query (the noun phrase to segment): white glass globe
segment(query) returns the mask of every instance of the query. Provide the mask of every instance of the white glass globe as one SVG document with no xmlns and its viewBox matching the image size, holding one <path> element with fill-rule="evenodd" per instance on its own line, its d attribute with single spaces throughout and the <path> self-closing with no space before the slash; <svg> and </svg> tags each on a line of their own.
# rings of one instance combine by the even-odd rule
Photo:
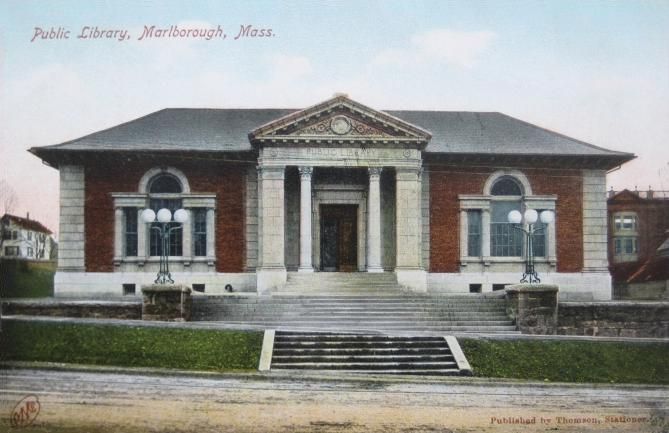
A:
<svg viewBox="0 0 669 433">
<path fill-rule="evenodd" d="M 534 224 L 537 220 L 538 218 L 538 214 L 536 210 L 532 209 L 527 209 L 524 214 L 524 218 L 526 223 L 530 224 Z"/>
<path fill-rule="evenodd" d="M 172 214 L 170 210 L 165 208 L 158 210 L 157 217 L 158 221 L 162 223 L 166 223 L 170 222 L 172 218 Z"/>
<path fill-rule="evenodd" d="M 513 210 L 509 212 L 508 217 L 508 222 L 514 224 L 520 224 L 522 218 L 521 213 L 517 210 Z"/>
<path fill-rule="evenodd" d="M 141 216 L 142 220 L 146 223 L 151 223 L 155 221 L 156 217 L 156 216 L 155 212 L 151 209 L 145 209 L 141 212 Z"/>
<path fill-rule="evenodd" d="M 188 212 L 184 209 L 179 209 L 175 211 L 174 216 L 174 220 L 180 223 L 184 223 L 188 221 L 189 217 Z"/>
<path fill-rule="evenodd" d="M 550 224 L 554 219 L 554 212 L 549 210 L 546 210 L 541 212 L 540 217 L 541 222 L 545 224 Z"/>
</svg>

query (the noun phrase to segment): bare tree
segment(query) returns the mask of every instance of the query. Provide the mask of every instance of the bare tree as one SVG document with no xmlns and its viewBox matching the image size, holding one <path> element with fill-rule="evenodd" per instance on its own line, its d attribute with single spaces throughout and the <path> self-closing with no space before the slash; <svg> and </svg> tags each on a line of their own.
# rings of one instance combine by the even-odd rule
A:
<svg viewBox="0 0 669 433">
<path fill-rule="evenodd" d="M 18 204 L 18 197 L 15 191 L 11 185 L 4 179 L 0 179 L 0 215 L 3 215 L 7 213 L 12 213 Z"/>
<path fill-rule="evenodd" d="M 4 179 L 0 179 L 0 219 L 0 243 L 0 250 L 5 240 L 8 236 L 9 232 L 9 226 L 10 222 L 8 218 L 2 218 L 5 214 L 13 212 L 14 209 L 18 203 L 18 198 L 12 186 Z"/>
<path fill-rule="evenodd" d="M 45 252 L 47 240 L 48 236 L 44 233 L 35 232 L 34 239 L 34 256 L 37 260 L 45 258 Z"/>
</svg>

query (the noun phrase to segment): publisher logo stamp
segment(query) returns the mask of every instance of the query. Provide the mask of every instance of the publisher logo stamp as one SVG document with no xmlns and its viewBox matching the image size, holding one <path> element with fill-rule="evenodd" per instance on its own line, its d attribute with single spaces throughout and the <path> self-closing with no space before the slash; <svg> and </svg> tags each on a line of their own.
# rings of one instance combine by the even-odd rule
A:
<svg viewBox="0 0 669 433">
<path fill-rule="evenodd" d="M 10 415 L 10 425 L 14 428 L 28 427 L 35 421 L 40 411 L 40 404 L 37 395 L 27 395 L 16 404 Z"/>
</svg>

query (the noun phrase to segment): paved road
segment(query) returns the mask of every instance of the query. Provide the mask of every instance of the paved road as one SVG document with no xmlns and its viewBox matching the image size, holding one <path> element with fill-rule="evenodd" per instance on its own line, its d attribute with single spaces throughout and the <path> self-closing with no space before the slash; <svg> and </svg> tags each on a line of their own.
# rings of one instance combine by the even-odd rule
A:
<svg viewBox="0 0 669 433">
<path fill-rule="evenodd" d="M 422 380 L 411 381 L 351 379 L 344 380 L 325 377 L 299 378 L 282 376 L 234 375 L 207 377 L 47 371 L 35 369 L 0 370 L 0 431 L 25 432 L 132 432 L 320 432 L 532 432 L 539 431 L 582 432 L 591 431 L 614 432 L 669 432 L 669 387 L 603 386 L 598 387 L 515 383 L 493 383 L 468 379 L 435 382 Z M 20 401 L 28 395 L 33 395 L 18 406 L 37 397 L 39 404 L 39 414 L 31 426 L 19 430 L 10 426 L 10 415 Z M 516 423 L 522 420 L 535 422 L 527 425 Z"/>
</svg>

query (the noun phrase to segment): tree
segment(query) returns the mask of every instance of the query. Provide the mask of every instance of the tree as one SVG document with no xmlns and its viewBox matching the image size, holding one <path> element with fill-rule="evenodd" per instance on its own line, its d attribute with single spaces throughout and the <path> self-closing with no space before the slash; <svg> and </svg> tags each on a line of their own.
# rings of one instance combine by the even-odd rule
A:
<svg viewBox="0 0 669 433">
<path fill-rule="evenodd" d="M 48 236 L 44 233 L 35 232 L 34 237 L 34 255 L 35 259 L 41 259 L 45 258 L 45 252 L 46 244 Z"/>
<path fill-rule="evenodd" d="M 0 179 L 0 219 L 1 217 L 0 224 L 0 249 L 1 249 L 9 231 L 9 226 L 10 222 L 8 218 L 2 218 L 5 215 L 12 212 L 18 203 L 18 198 L 14 190 L 8 182 L 4 179 Z"/>
</svg>

